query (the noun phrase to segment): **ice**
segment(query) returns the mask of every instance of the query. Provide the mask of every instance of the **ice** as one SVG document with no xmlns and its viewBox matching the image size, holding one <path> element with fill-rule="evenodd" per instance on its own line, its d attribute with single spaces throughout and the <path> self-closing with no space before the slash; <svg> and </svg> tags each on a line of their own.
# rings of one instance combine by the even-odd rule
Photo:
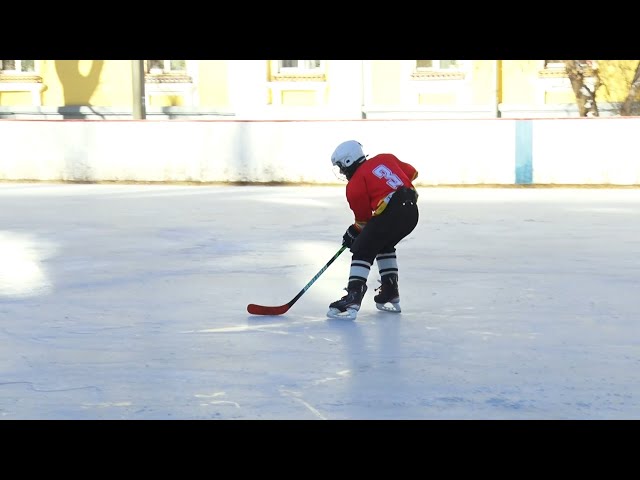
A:
<svg viewBox="0 0 640 480">
<path fill-rule="evenodd" d="M 374 264 L 361 310 L 353 322 L 325 318 L 329 303 L 344 295 L 351 256 L 345 251 L 283 316 L 249 315 L 247 304 L 283 305 L 295 296 L 339 248 L 344 230 L 352 221 L 342 186 L 273 186 L 2 183 L 0 191 L 0 419 L 640 419 L 640 241 L 640 189 L 420 187 L 420 221 L 415 231 L 397 246 L 402 314 L 377 311 L 373 298 L 379 275 Z"/>
</svg>

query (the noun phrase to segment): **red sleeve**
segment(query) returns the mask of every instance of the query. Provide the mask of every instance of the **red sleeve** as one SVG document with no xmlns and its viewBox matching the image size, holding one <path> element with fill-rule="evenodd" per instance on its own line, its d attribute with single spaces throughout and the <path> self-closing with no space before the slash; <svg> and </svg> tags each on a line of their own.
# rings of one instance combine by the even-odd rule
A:
<svg viewBox="0 0 640 480">
<path fill-rule="evenodd" d="M 418 174 L 417 170 L 410 164 L 399 160 L 396 156 L 396 160 L 398 164 L 402 170 L 412 182 L 417 178 Z"/>
<path fill-rule="evenodd" d="M 358 176 L 349 182 L 346 188 L 346 194 L 349 205 L 354 214 L 356 227 L 360 230 L 362 230 L 363 226 L 372 218 L 372 212 L 369 203 L 369 196 L 363 176 Z"/>
</svg>

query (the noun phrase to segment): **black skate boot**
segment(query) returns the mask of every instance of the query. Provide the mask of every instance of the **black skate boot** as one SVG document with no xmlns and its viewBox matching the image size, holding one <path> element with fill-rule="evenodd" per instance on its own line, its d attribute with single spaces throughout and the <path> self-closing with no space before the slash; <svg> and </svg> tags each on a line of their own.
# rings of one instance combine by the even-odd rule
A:
<svg viewBox="0 0 640 480">
<path fill-rule="evenodd" d="M 398 283 L 398 275 L 396 274 L 382 276 L 381 285 L 375 290 L 381 292 L 374 297 L 374 299 L 376 306 L 379 310 L 398 313 L 401 312 Z"/>
<path fill-rule="evenodd" d="M 347 288 L 347 294 L 340 299 L 330 304 L 327 314 L 328 318 L 338 318 L 355 319 L 360 308 L 362 300 L 367 290 L 367 285 L 365 283 L 357 281 L 355 282 L 350 282 Z"/>
</svg>

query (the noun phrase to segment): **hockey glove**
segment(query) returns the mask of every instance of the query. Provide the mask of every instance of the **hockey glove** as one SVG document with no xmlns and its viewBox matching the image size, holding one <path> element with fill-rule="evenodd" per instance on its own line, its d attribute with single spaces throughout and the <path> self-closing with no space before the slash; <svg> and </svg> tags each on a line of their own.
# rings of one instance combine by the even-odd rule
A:
<svg viewBox="0 0 640 480">
<path fill-rule="evenodd" d="M 350 225 L 343 236 L 343 241 L 342 245 L 348 247 L 346 248 L 351 248 L 355 240 L 359 234 L 360 233 L 356 228 L 354 225 Z"/>
</svg>

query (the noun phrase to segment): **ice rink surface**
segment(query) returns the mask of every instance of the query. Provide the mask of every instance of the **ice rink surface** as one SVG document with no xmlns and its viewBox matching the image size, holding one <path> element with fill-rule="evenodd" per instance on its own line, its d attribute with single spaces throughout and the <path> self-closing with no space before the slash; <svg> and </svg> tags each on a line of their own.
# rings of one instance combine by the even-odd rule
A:
<svg viewBox="0 0 640 480">
<path fill-rule="evenodd" d="M 372 269 L 362 309 L 356 321 L 326 319 L 327 306 L 345 293 L 351 253 L 345 251 L 283 316 L 248 315 L 247 304 L 282 305 L 291 300 L 338 250 L 345 229 L 353 220 L 341 186 L 243 186 L 36 184 L 0 183 L 0 419 L 194 419 L 292 420 L 395 419 L 540 419 L 555 420 L 640 419 L 640 189 L 534 188 L 420 188 L 420 222 L 415 231 L 398 245 L 402 314 L 377 312 L 372 299 L 379 279 L 376 265 Z"/>
</svg>

